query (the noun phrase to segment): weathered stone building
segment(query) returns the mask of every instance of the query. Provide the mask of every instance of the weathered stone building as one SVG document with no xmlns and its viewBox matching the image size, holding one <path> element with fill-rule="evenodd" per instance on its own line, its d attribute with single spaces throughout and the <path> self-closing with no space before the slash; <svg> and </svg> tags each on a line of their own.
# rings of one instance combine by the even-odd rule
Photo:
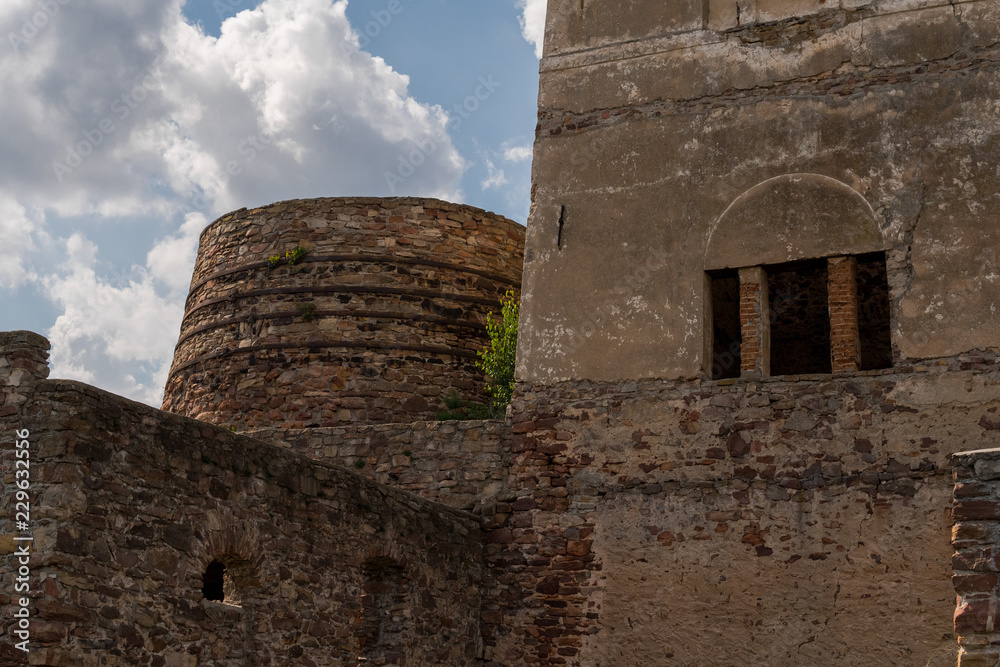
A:
<svg viewBox="0 0 1000 667">
<path fill-rule="evenodd" d="M 29 428 L 36 462 L 32 665 L 195 664 L 602 665 L 1000 665 L 1000 455 L 987 449 L 1000 446 L 1000 270 L 1000 1 L 882 0 L 833 4 L 816 0 L 549 0 L 524 268 L 517 390 L 509 422 L 430 423 L 413 399 L 461 385 L 462 360 L 428 371 L 426 356 L 467 349 L 482 310 L 444 317 L 436 295 L 473 305 L 518 282 L 501 261 L 516 257 L 509 225 L 467 208 L 423 201 L 301 204 L 233 214 L 206 231 L 167 399 L 169 407 L 226 427 L 153 410 L 76 383 L 45 380 L 44 341 L 25 332 L 5 335 L 1 415 L 6 433 Z M 394 271 L 373 270 L 399 309 L 357 302 L 352 281 L 370 262 Z M 270 269 L 267 256 L 311 243 L 310 262 Z M 438 256 L 472 243 L 469 283 Z M 9 516 L 14 449 L 4 445 L 4 502 Z M 384 253 L 390 238 L 425 238 L 437 243 Z M 14 620 L 3 616 L 0 656 L 21 659 L 8 640 Z M 320 245 L 339 230 L 357 240 L 348 252 Z M 385 345 L 421 347 L 392 367 Z M 433 222 L 392 221 L 399 205 Z M 401 290 L 435 293 L 403 307 Z M 385 216 L 387 234 L 365 224 Z"/>
<path fill-rule="evenodd" d="M 526 563 L 510 584 L 532 593 L 503 619 L 514 630 L 499 643 L 508 659 L 542 663 L 629 664 L 944 664 L 954 662 L 950 453 L 997 445 L 997 210 L 1000 127 L 993 117 L 1000 91 L 1000 4 L 911 2 L 579 2 L 550 1 L 534 167 L 535 193 L 526 252 L 524 310 L 510 486 L 520 495 L 509 521 L 511 541 L 487 555 Z M 965 636 L 991 627 L 976 606 L 959 608 L 959 632 Z M 967 650 L 980 651 L 981 637 L 964 637 Z"/>
</svg>

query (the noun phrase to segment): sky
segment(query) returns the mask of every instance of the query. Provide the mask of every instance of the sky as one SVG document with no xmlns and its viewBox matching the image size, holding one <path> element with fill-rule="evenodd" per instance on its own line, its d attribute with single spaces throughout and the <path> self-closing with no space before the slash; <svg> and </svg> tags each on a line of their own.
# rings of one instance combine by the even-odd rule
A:
<svg viewBox="0 0 1000 667">
<path fill-rule="evenodd" d="M 526 223 L 545 0 L 2 0 L 0 8 L 0 240 L 0 330 L 30 329 L 51 341 L 51 377 L 79 380 L 158 407 L 178 334 L 200 230 L 225 212 L 287 199 L 327 196 L 430 196 L 480 207 Z M 424 153 L 423 163 L 412 172 L 402 164 L 415 148 Z"/>
</svg>

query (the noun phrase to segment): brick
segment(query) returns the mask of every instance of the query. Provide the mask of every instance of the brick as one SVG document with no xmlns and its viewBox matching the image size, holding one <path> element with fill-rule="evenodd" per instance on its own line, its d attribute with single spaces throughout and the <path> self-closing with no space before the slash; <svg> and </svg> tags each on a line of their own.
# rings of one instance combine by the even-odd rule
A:
<svg viewBox="0 0 1000 667">
<path fill-rule="evenodd" d="M 994 520 L 1000 520 L 1000 500 L 976 500 L 962 500 L 958 501 L 953 505 L 952 514 L 955 521 Z"/>
<path fill-rule="evenodd" d="M 984 573 L 980 574 L 957 574 L 952 577 L 953 584 L 957 593 L 961 594 L 973 592 L 991 592 L 995 590 L 998 580 L 998 575 L 995 573 Z"/>
<path fill-rule="evenodd" d="M 979 601 L 965 602 L 959 605 L 955 612 L 954 619 L 955 632 L 961 635 L 987 631 L 987 624 L 990 618 L 990 600 L 977 600 Z"/>
<path fill-rule="evenodd" d="M 828 291 L 832 353 L 831 363 L 834 372 L 845 371 L 857 371 L 861 366 L 857 293 L 857 260 L 852 257 L 837 257 L 828 259 Z"/>
</svg>

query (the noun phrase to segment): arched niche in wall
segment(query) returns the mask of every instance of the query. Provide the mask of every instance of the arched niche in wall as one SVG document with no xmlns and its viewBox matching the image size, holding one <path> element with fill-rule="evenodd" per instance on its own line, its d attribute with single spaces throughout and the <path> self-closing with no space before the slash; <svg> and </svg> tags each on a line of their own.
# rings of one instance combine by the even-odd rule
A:
<svg viewBox="0 0 1000 667">
<path fill-rule="evenodd" d="M 202 594 L 205 600 L 224 603 L 231 606 L 242 606 L 242 599 L 247 588 L 257 588 L 260 584 L 254 564 L 237 556 L 227 554 L 213 559 L 204 569 L 203 577 Z"/>
<path fill-rule="evenodd" d="M 730 268 L 778 264 L 805 259 L 842 255 L 857 255 L 886 249 L 874 210 L 864 197 L 849 186 L 835 179 L 818 174 L 802 173 L 782 175 L 760 183 L 738 197 L 727 209 L 713 226 L 705 253 L 705 270 L 709 271 Z"/>
<path fill-rule="evenodd" d="M 713 379 L 761 375 L 820 374 L 891 367 L 890 303 L 884 241 L 874 210 L 858 192 L 838 180 L 817 174 L 787 174 L 758 184 L 737 198 L 714 224 L 705 253 L 705 372 Z"/>
<path fill-rule="evenodd" d="M 260 531 L 256 525 L 239 519 L 229 509 L 220 511 L 210 511 L 205 514 L 203 525 L 204 535 L 199 557 L 202 574 L 202 596 L 209 601 L 220 602 L 239 607 L 244 600 L 251 601 L 260 595 L 262 564 L 266 556 L 260 546 L 261 542 Z"/>
<path fill-rule="evenodd" d="M 358 627 L 359 631 L 360 657 L 378 665 L 394 665 L 405 664 L 406 647 L 409 619 L 412 615 L 409 609 L 409 581 L 404 560 L 395 555 L 372 555 L 361 564 L 364 575 L 361 622 Z"/>
</svg>

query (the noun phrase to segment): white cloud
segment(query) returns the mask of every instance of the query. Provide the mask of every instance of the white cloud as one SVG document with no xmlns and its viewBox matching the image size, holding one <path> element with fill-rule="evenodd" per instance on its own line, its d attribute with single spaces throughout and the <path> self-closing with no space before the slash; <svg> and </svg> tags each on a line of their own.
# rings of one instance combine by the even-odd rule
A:
<svg viewBox="0 0 1000 667">
<path fill-rule="evenodd" d="M 448 117 L 441 107 L 418 102 L 408 94 L 409 79 L 358 47 L 358 37 L 345 16 L 346 0 L 270 0 L 226 20 L 217 39 L 184 22 L 181 0 L 95 0 L 67 4 L 29 41 L 0 58 L 0 85 L 6 102 L 0 108 L 0 188 L 15 194 L 27 209 L 39 203 L 58 216 L 178 215 L 191 209 L 214 213 L 286 198 L 340 194 L 413 194 L 446 197 L 456 195 L 465 164 L 446 132 Z M 383 174 L 398 167 L 398 158 L 434 137 L 436 149 L 397 193 L 388 191 Z M 0 35 L 18 31 L 30 4 L 21 1 L 22 11 L 0 12 Z"/>
<path fill-rule="evenodd" d="M 294 197 L 340 194 L 418 194 L 453 198 L 466 165 L 446 134 L 447 114 L 438 106 L 421 104 L 408 95 L 409 78 L 392 70 L 384 61 L 359 49 L 357 37 L 345 16 L 345 0 L 266 0 L 256 9 L 242 12 L 224 22 L 219 39 L 204 36 L 199 30 L 180 21 L 173 23 L 164 41 L 170 45 L 163 57 L 164 95 L 174 109 L 169 121 L 149 130 L 154 135 L 146 142 L 166 148 L 164 158 L 172 187 L 186 196 L 200 194 L 217 203 L 214 212 Z M 433 139 L 437 148 L 397 192 L 389 192 L 383 174 L 397 169 L 399 157 Z"/>
<path fill-rule="evenodd" d="M 160 240 L 148 253 L 146 262 L 151 276 L 165 285 L 174 293 L 183 294 L 190 283 L 200 234 L 209 222 L 201 213 L 191 213 L 186 216 L 185 221 L 177 234 Z"/>
<path fill-rule="evenodd" d="M 0 192 L 0 246 L 3 250 L 3 257 L 0 261 L 0 288 L 16 288 L 34 278 L 34 272 L 26 261 L 26 257 L 37 249 L 36 238 L 40 235 L 44 235 L 44 212 L 37 208 L 30 212 L 22 205 L 10 196 Z"/>
<path fill-rule="evenodd" d="M 543 54 L 544 35 L 547 0 L 517 0 L 517 7 L 522 11 L 519 19 L 523 36 L 529 43 L 533 44 L 536 56 L 541 58 Z"/>
<path fill-rule="evenodd" d="M 268 0 L 225 21 L 217 39 L 184 22 L 181 0 L 92 0 L 64 4 L 36 35 L 0 56 L 0 128 L 0 243 L 10 257 L 0 265 L 0 287 L 13 288 L 32 280 L 61 312 L 51 329 L 53 376 L 80 379 L 157 405 L 175 344 L 199 233 L 211 217 L 233 209 L 292 198 L 339 195 L 418 195 L 457 199 L 466 163 L 451 142 L 445 110 L 417 101 L 408 93 L 409 79 L 359 47 L 358 37 L 345 16 L 346 0 Z M 396 170 L 402 157 L 427 144 L 435 146 L 415 171 L 391 192 L 383 174 Z M 0 9 L 0 36 L 19 31 L 34 1 L 11 0 Z M 144 246 L 124 250 L 108 229 L 127 221 L 145 226 Z M 114 272 L 114 256 L 142 257 L 146 258 Z M 54 245 L 48 235 L 61 236 L 62 252 L 42 252 Z M 82 234 L 65 231 L 77 224 L 95 225 Z M 133 245 L 141 234 L 122 234 Z"/>
<path fill-rule="evenodd" d="M 65 241 L 64 273 L 44 277 L 43 284 L 47 297 L 64 310 L 47 334 L 52 344 L 52 376 L 91 382 L 98 380 L 97 370 L 106 364 L 119 371 L 138 363 L 152 369 L 162 376 L 171 361 L 168 352 L 176 341 L 182 309 L 182 300 L 168 298 L 157 293 L 151 273 L 139 267 L 132 267 L 133 278 L 123 285 L 114 285 L 97 275 L 94 269 L 98 248 L 81 234 L 77 233 Z M 156 405 L 162 394 L 162 385 L 143 385 L 130 376 L 103 377 L 105 387 Z"/>
<path fill-rule="evenodd" d="M 522 146 L 504 147 L 504 159 L 507 161 L 516 163 L 531 159 L 532 155 L 532 147 L 529 143 L 529 145 Z"/>
<path fill-rule="evenodd" d="M 65 242 L 66 254 L 66 259 L 64 266 L 68 268 L 73 272 L 85 269 L 90 269 L 94 266 L 97 256 L 98 247 L 80 233 L 72 234 Z"/>
<path fill-rule="evenodd" d="M 488 177 L 482 181 L 481 185 L 484 190 L 500 187 L 509 183 L 509 179 L 505 175 L 502 169 L 498 169 L 490 159 L 484 160 L 488 170 Z"/>
<path fill-rule="evenodd" d="M 0 157 L 0 186 L 28 208 L 40 206 L 57 215 L 73 215 L 124 210 L 155 210 L 163 205 L 163 195 L 151 192 L 147 182 L 156 161 L 132 162 L 122 149 L 134 128 L 169 112 L 147 71 L 158 61 L 163 26 L 180 11 L 180 1 L 138 2 L 131 0 L 98 0 L 86 3 L 59 4 L 60 10 L 15 52 L 11 46 L 0 59 L 0 89 L 5 90 L 5 103 L 0 106 Z M 22 14 L 0 17 L 0 35 L 23 31 Z"/>
</svg>

